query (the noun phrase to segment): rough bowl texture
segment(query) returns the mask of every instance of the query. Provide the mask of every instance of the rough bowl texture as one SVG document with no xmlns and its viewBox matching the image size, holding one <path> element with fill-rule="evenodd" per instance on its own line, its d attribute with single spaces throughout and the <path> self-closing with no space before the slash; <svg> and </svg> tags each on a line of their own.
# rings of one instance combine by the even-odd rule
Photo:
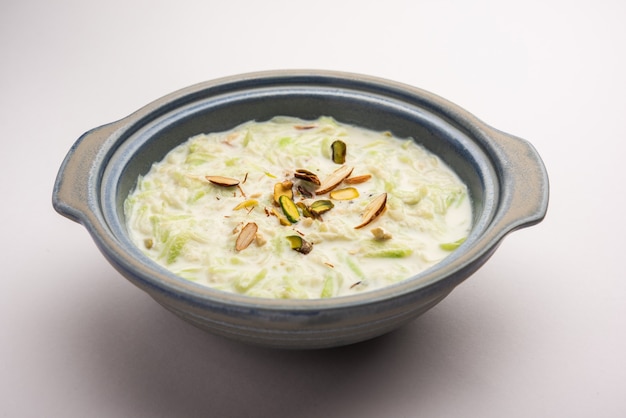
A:
<svg viewBox="0 0 626 418">
<path fill-rule="evenodd" d="M 546 213 L 548 202 L 548 178 L 540 157 L 528 142 L 493 129 L 457 106 L 425 91 L 395 82 L 367 76 L 326 71 L 289 71 L 285 70 L 241 75 L 195 85 L 163 97 L 121 120 L 87 132 L 72 146 L 61 167 L 53 190 L 53 206 L 61 214 L 84 225 L 104 255 L 119 272 L 173 313 L 205 330 L 242 341 L 279 348 L 318 348 L 344 345 L 372 338 L 399 327 L 434 306 L 485 262 L 509 232 L 541 222 Z M 355 296 L 318 300 L 270 300 L 225 293 L 189 282 L 158 266 L 130 242 L 124 224 L 123 202 L 135 185 L 138 175 L 146 173 L 154 162 L 162 159 L 167 152 L 195 134 L 226 130 L 249 120 L 263 121 L 277 115 L 285 115 L 311 119 L 327 114 L 342 122 L 377 130 L 388 130 L 398 137 L 412 137 L 449 164 L 469 187 L 474 211 L 473 229 L 465 243 L 441 263 L 426 271 L 393 286 Z"/>
</svg>

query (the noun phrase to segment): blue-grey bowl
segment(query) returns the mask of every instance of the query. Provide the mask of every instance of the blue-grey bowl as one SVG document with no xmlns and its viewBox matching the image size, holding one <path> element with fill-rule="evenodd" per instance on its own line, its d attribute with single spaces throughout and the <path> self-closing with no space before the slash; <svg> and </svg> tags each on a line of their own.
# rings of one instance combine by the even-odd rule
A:
<svg viewBox="0 0 626 418">
<path fill-rule="evenodd" d="M 541 222 L 547 211 L 549 190 L 546 170 L 536 150 L 526 141 L 494 129 L 459 107 L 435 95 L 414 87 L 370 76 L 329 71 L 297 71 L 283 70 L 240 75 L 198 84 L 158 99 L 125 118 L 89 131 L 77 140 L 62 163 L 53 189 L 53 206 L 57 212 L 84 225 L 103 254 L 121 274 L 172 312 L 204 330 L 249 343 L 282 348 L 319 348 L 346 345 L 384 334 L 412 320 L 435 305 L 485 263 L 508 233 Z M 388 130 L 398 137 L 412 137 L 450 165 L 468 186 L 473 204 L 473 228 L 465 243 L 439 264 L 398 284 L 353 296 L 314 300 L 279 300 L 255 298 L 218 291 L 180 278 L 149 259 L 130 240 L 125 227 L 123 202 L 136 183 L 138 176 L 144 174 L 171 149 L 195 134 L 226 130 L 249 120 L 266 120 L 277 115 L 288 115 L 311 120 L 326 114 L 341 122 L 378 130 Z"/>
</svg>

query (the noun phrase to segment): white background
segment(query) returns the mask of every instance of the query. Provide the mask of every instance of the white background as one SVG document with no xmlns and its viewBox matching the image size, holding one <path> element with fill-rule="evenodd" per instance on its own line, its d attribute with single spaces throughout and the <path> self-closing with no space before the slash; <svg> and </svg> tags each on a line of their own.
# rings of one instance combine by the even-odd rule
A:
<svg viewBox="0 0 626 418">
<path fill-rule="evenodd" d="M 201 1 L 58 1 L 10 0 L 0 3 L 0 202 L 0 417 L 470 417 L 625 417 L 626 413 L 626 278 L 624 272 L 626 228 L 625 146 L 626 137 L 626 5 L 618 0 L 578 1 L 530 0 L 513 2 L 433 0 Z M 324 351 L 277 351 L 246 346 L 204 333 L 174 317 L 111 269 L 83 227 L 55 214 L 50 203 L 54 177 L 68 149 L 84 131 L 115 120 L 168 93 L 191 84 L 233 74 L 280 68 L 301 68 L 351 71 L 387 78 L 420 87 L 451 100 L 497 128 L 530 140 L 543 157 L 551 178 L 550 208 L 544 223 L 510 234 L 490 261 L 435 308 L 399 331 L 363 344 Z"/>
</svg>

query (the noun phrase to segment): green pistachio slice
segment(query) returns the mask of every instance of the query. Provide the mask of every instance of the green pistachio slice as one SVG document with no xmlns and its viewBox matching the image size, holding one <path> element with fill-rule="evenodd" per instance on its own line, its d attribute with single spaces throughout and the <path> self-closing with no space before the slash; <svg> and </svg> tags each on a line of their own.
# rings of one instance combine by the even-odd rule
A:
<svg viewBox="0 0 626 418">
<path fill-rule="evenodd" d="M 290 244 L 292 249 L 301 253 L 306 254 L 310 253 L 313 248 L 313 245 L 298 235 L 291 235 L 286 237 Z"/>
<path fill-rule="evenodd" d="M 300 214 L 296 205 L 291 198 L 286 195 L 281 195 L 279 199 L 279 204 L 286 218 L 292 223 L 296 223 L 300 218 Z"/>
<path fill-rule="evenodd" d="M 291 223 L 277 208 L 273 207 L 270 209 L 266 208 L 266 212 L 270 215 L 276 216 L 280 224 L 284 226 L 289 226 L 292 224 Z"/>
<path fill-rule="evenodd" d="M 321 183 L 317 175 L 307 170 L 303 169 L 298 169 L 294 171 L 294 176 L 299 179 L 307 181 L 319 186 Z"/>
<path fill-rule="evenodd" d="M 304 202 L 297 202 L 296 205 L 301 211 L 303 216 L 307 218 L 312 218 L 314 217 L 307 206 Z"/>
<path fill-rule="evenodd" d="M 286 180 L 279 183 L 274 184 L 274 192 L 273 197 L 276 204 L 279 204 L 279 198 L 284 195 L 293 200 L 293 192 L 292 188 L 293 184 L 290 180 Z"/>
<path fill-rule="evenodd" d="M 345 163 L 347 148 L 346 144 L 340 140 L 336 140 L 331 144 L 332 156 L 332 160 L 337 164 L 343 164 Z"/>
<path fill-rule="evenodd" d="M 353 187 L 347 187 L 349 188 L 338 189 L 332 190 L 329 195 L 332 199 L 339 200 L 351 200 L 359 197 L 359 193 L 357 189 Z"/>
<path fill-rule="evenodd" d="M 328 200 L 318 200 L 314 202 L 309 206 L 309 210 L 313 215 L 318 216 L 328 211 L 334 207 L 334 205 L 332 201 Z"/>
<path fill-rule="evenodd" d="M 297 188 L 298 193 L 302 196 L 306 198 L 312 198 L 314 193 L 307 188 L 302 185 L 298 185 Z"/>
</svg>

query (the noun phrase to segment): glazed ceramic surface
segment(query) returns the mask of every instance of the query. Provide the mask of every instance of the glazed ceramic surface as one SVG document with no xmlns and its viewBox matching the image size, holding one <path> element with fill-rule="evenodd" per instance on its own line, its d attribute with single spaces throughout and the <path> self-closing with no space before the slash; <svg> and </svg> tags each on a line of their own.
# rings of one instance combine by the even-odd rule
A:
<svg viewBox="0 0 626 418">
<path fill-rule="evenodd" d="M 195 85 L 161 98 L 123 119 L 87 132 L 72 146 L 61 167 L 53 190 L 53 206 L 59 213 L 84 225 L 106 258 L 125 277 L 175 314 L 205 330 L 246 342 L 279 348 L 320 348 L 344 345 L 372 338 L 399 327 L 434 306 L 487 261 L 507 233 L 540 222 L 546 214 L 548 202 L 548 179 L 544 165 L 534 148 L 526 141 L 491 128 L 461 108 L 437 96 L 414 87 L 368 76 L 327 71 L 289 71 L 285 70 L 241 75 Z M 140 175 L 144 174 L 171 149 L 196 134 L 227 130 L 249 120 L 265 121 L 278 114 L 313 120 L 320 116 L 331 116 L 341 122 L 376 130 L 389 130 L 397 137 L 412 137 L 446 162 L 468 186 L 474 210 L 473 228 L 466 242 L 442 262 L 428 270 L 395 285 L 354 296 L 315 300 L 284 300 L 262 299 L 222 292 L 181 279 L 150 260 L 130 242 L 125 226 L 123 203 Z"/>
</svg>

